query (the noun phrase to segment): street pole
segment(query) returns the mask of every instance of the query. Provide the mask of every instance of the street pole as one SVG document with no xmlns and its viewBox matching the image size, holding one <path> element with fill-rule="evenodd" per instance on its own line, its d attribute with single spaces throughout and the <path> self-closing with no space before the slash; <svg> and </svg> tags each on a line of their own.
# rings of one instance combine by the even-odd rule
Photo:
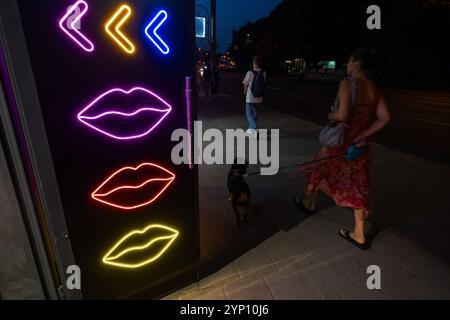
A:
<svg viewBox="0 0 450 320">
<path fill-rule="evenodd" d="M 216 23 L 217 15 L 217 11 L 216 0 L 211 0 L 211 35 L 210 55 L 211 66 L 215 66 L 216 62 L 216 58 L 217 52 L 216 54 L 217 44 Z"/>
</svg>

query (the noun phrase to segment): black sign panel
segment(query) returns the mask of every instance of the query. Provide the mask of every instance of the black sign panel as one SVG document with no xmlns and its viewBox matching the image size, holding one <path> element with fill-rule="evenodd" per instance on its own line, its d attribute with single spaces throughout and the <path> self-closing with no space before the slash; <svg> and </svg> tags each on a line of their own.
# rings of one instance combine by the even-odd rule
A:
<svg viewBox="0 0 450 320">
<path fill-rule="evenodd" d="M 198 257 L 197 224 L 197 173 L 186 166 L 175 166 L 171 160 L 172 143 L 170 138 L 174 129 L 187 127 L 187 116 L 185 96 L 185 77 L 193 74 L 194 32 L 194 2 L 190 0 L 131 0 L 126 2 L 113 0 L 42 0 L 36 1 L 22 0 L 18 3 L 45 126 L 76 264 L 80 266 L 82 274 L 82 293 L 85 298 L 125 298 L 145 290 L 191 266 L 195 266 Z"/>
</svg>

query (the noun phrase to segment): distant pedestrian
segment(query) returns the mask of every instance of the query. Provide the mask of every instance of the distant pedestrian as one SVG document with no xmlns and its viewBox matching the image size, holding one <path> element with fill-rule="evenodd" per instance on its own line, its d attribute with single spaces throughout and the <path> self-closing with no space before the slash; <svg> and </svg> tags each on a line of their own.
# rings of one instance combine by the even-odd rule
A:
<svg viewBox="0 0 450 320">
<path fill-rule="evenodd" d="M 347 73 L 352 78 L 343 80 L 340 84 L 337 102 L 338 110 L 329 114 L 329 120 L 339 123 L 346 122 L 347 126 L 344 136 L 344 142 L 341 146 L 334 148 L 324 147 L 315 158 L 319 160 L 338 155 L 337 158 L 302 166 L 300 172 L 306 176 L 308 183 L 304 198 L 296 197 L 296 205 L 307 214 L 315 214 L 317 193 L 321 191 L 329 195 L 338 206 L 353 208 L 355 222 L 353 230 L 349 231 L 340 228 L 339 233 L 343 238 L 365 251 L 368 247 L 365 235 L 365 221 L 370 214 L 369 195 L 369 182 L 371 155 L 369 139 L 387 125 L 390 120 L 390 115 L 385 101 L 376 85 L 368 78 L 368 74 L 374 69 L 375 57 L 370 50 L 359 48 L 351 55 L 347 68 Z M 365 152 L 356 160 L 347 160 L 343 155 L 352 143 L 365 148 Z"/>
<path fill-rule="evenodd" d="M 244 93 L 246 96 L 246 115 L 249 125 L 248 133 L 254 136 L 257 136 L 258 124 L 257 126 L 258 114 L 257 106 L 263 103 L 263 98 L 265 94 L 265 87 L 267 79 L 267 74 L 262 68 L 262 59 L 259 55 L 253 58 L 253 66 L 252 70 L 248 71 L 243 81 L 244 89 Z"/>
<path fill-rule="evenodd" d="M 219 93 L 221 80 L 219 70 L 217 67 L 218 66 L 214 66 L 212 70 L 212 84 L 211 89 L 212 99 L 215 100 L 219 98 Z"/>
<path fill-rule="evenodd" d="M 203 69 L 202 85 L 206 101 L 211 102 L 211 96 L 212 76 L 212 72 L 210 63 L 206 63 Z"/>
</svg>

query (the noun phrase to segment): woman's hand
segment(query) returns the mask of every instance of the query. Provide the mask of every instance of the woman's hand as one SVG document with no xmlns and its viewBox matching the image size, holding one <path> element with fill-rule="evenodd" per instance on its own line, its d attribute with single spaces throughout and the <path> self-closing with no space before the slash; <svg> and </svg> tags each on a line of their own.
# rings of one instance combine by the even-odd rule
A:
<svg viewBox="0 0 450 320">
<path fill-rule="evenodd" d="M 328 115 L 328 119 L 331 121 L 335 121 L 334 115 L 335 113 L 334 112 L 330 112 Z"/>
<path fill-rule="evenodd" d="M 356 147 L 361 148 L 365 146 L 367 142 L 367 138 L 369 138 L 364 134 L 362 134 L 358 136 L 354 141 L 354 142 L 356 146 Z"/>
</svg>

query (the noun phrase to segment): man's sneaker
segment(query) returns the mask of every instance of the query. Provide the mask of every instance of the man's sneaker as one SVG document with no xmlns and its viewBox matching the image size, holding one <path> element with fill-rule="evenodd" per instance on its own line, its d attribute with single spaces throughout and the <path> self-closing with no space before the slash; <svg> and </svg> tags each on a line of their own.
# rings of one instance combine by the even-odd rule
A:
<svg viewBox="0 0 450 320">
<path fill-rule="evenodd" d="M 258 134 L 257 130 L 252 129 L 248 129 L 246 132 L 246 134 L 247 134 L 252 138 L 257 138 Z"/>
</svg>

